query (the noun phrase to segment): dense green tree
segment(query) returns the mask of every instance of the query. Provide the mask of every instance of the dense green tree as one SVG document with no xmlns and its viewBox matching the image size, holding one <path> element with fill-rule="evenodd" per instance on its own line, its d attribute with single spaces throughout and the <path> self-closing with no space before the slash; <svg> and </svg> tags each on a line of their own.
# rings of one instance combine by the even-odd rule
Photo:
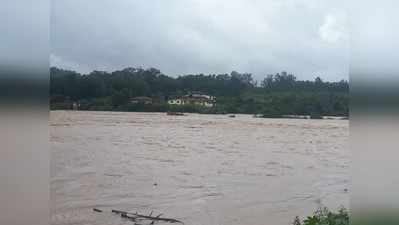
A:
<svg viewBox="0 0 399 225">
<path fill-rule="evenodd" d="M 326 82 L 317 76 L 314 81 L 304 80 L 298 80 L 295 76 L 284 71 L 273 75 L 266 75 L 258 88 L 251 74 L 233 71 L 229 74 L 194 74 L 182 75 L 175 78 L 164 75 L 158 69 L 152 68 L 146 69 L 130 67 L 112 72 L 96 71 L 83 75 L 76 72 L 52 67 L 50 71 L 50 101 L 52 109 L 68 109 L 72 103 L 79 101 L 81 109 L 92 110 L 154 111 L 180 110 L 184 111 L 208 113 L 246 113 L 261 114 L 265 116 L 276 117 L 289 114 L 310 115 L 316 118 L 325 115 L 348 116 L 349 109 L 349 83 L 344 80 L 337 82 Z M 177 95 L 181 95 L 194 92 L 203 92 L 217 97 L 217 105 L 211 109 L 196 107 L 178 107 L 172 108 L 165 103 L 167 99 Z M 154 101 L 153 106 L 131 104 L 129 99 L 138 96 L 145 96 L 152 97 Z"/>
</svg>

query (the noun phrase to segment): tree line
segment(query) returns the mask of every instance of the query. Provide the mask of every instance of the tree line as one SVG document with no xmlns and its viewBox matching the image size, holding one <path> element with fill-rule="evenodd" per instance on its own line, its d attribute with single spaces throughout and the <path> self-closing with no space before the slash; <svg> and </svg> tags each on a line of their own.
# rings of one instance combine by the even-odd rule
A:
<svg viewBox="0 0 399 225">
<path fill-rule="evenodd" d="M 127 68 L 111 72 L 99 71 L 93 71 L 87 74 L 83 74 L 73 71 L 52 67 L 50 71 L 50 103 L 51 109 L 70 109 L 73 102 L 79 102 L 81 110 L 134 111 L 152 111 L 161 112 L 173 110 L 189 112 L 210 113 L 241 113 L 260 114 L 266 117 L 277 117 L 290 114 L 324 116 L 322 115 L 339 116 L 348 116 L 349 94 L 349 83 L 344 80 L 337 82 L 327 82 L 318 77 L 313 80 L 299 80 L 292 74 L 285 72 L 267 75 L 261 82 L 255 81 L 250 73 L 241 73 L 234 71 L 228 74 L 192 74 L 182 75 L 175 78 L 164 74 L 160 70 L 153 68 L 144 69 L 140 68 Z M 182 95 L 193 92 L 200 92 L 211 95 L 216 96 L 217 102 L 215 107 L 210 108 L 195 106 L 184 106 L 178 107 L 168 105 L 166 101 L 173 96 Z M 153 98 L 153 104 L 149 105 L 130 103 L 130 98 L 139 96 L 147 96 Z"/>
</svg>

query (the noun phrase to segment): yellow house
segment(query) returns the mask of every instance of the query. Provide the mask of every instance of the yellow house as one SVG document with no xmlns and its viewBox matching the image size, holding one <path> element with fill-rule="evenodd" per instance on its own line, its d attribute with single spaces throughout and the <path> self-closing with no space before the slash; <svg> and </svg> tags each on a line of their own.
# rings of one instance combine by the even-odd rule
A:
<svg viewBox="0 0 399 225">
<path fill-rule="evenodd" d="M 206 95 L 200 94 L 189 94 L 191 95 L 178 96 L 180 97 L 173 98 L 168 100 L 168 104 L 173 105 L 198 105 L 206 107 L 212 107 L 214 106 L 216 102 L 216 98 L 213 96 Z"/>
</svg>

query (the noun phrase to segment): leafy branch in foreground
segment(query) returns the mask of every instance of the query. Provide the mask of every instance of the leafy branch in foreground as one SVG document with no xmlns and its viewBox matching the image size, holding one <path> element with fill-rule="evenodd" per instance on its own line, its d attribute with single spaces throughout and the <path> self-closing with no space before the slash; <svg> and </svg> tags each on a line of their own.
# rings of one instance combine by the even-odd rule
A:
<svg viewBox="0 0 399 225">
<path fill-rule="evenodd" d="M 339 209 L 337 213 L 331 212 L 328 208 L 324 207 L 321 207 L 317 210 L 316 210 L 312 216 L 309 216 L 301 222 L 301 221 L 298 216 L 294 219 L 293 225 L 349 225 L 349 215 L 348 211 L 344 208 L 343 207 Z"/>
</svg>

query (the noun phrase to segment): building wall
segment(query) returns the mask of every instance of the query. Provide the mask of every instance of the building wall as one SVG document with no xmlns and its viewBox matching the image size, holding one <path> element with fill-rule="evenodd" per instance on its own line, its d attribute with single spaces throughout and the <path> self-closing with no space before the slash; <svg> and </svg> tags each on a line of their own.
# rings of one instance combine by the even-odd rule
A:
<svg viewBox="0 0 399 225">
<path fill-rule="evenodd" d="M 184 104 L 183 100 L 179 99 L 170 99 L 172 100 L 168 100 L 168 104 L 175 105 L 183 105 Z"/>
<path fill-rule="evenodd" d="M 215 105 L 213 103 L 205 102 L 205 106 L 209 107 L 213 107 Z"/>
<path fill-rule="evenodd" d="M 199 100 L 191 99 L 182 99 L 178 98 L 176 99 L 172 99 L 168 100 L 168 104 L 173 105 L 181 105 L 192 104 L 199 105 L 207 107 L 213 107 L 214 104 L 208 101 Z"/>
</svg>

